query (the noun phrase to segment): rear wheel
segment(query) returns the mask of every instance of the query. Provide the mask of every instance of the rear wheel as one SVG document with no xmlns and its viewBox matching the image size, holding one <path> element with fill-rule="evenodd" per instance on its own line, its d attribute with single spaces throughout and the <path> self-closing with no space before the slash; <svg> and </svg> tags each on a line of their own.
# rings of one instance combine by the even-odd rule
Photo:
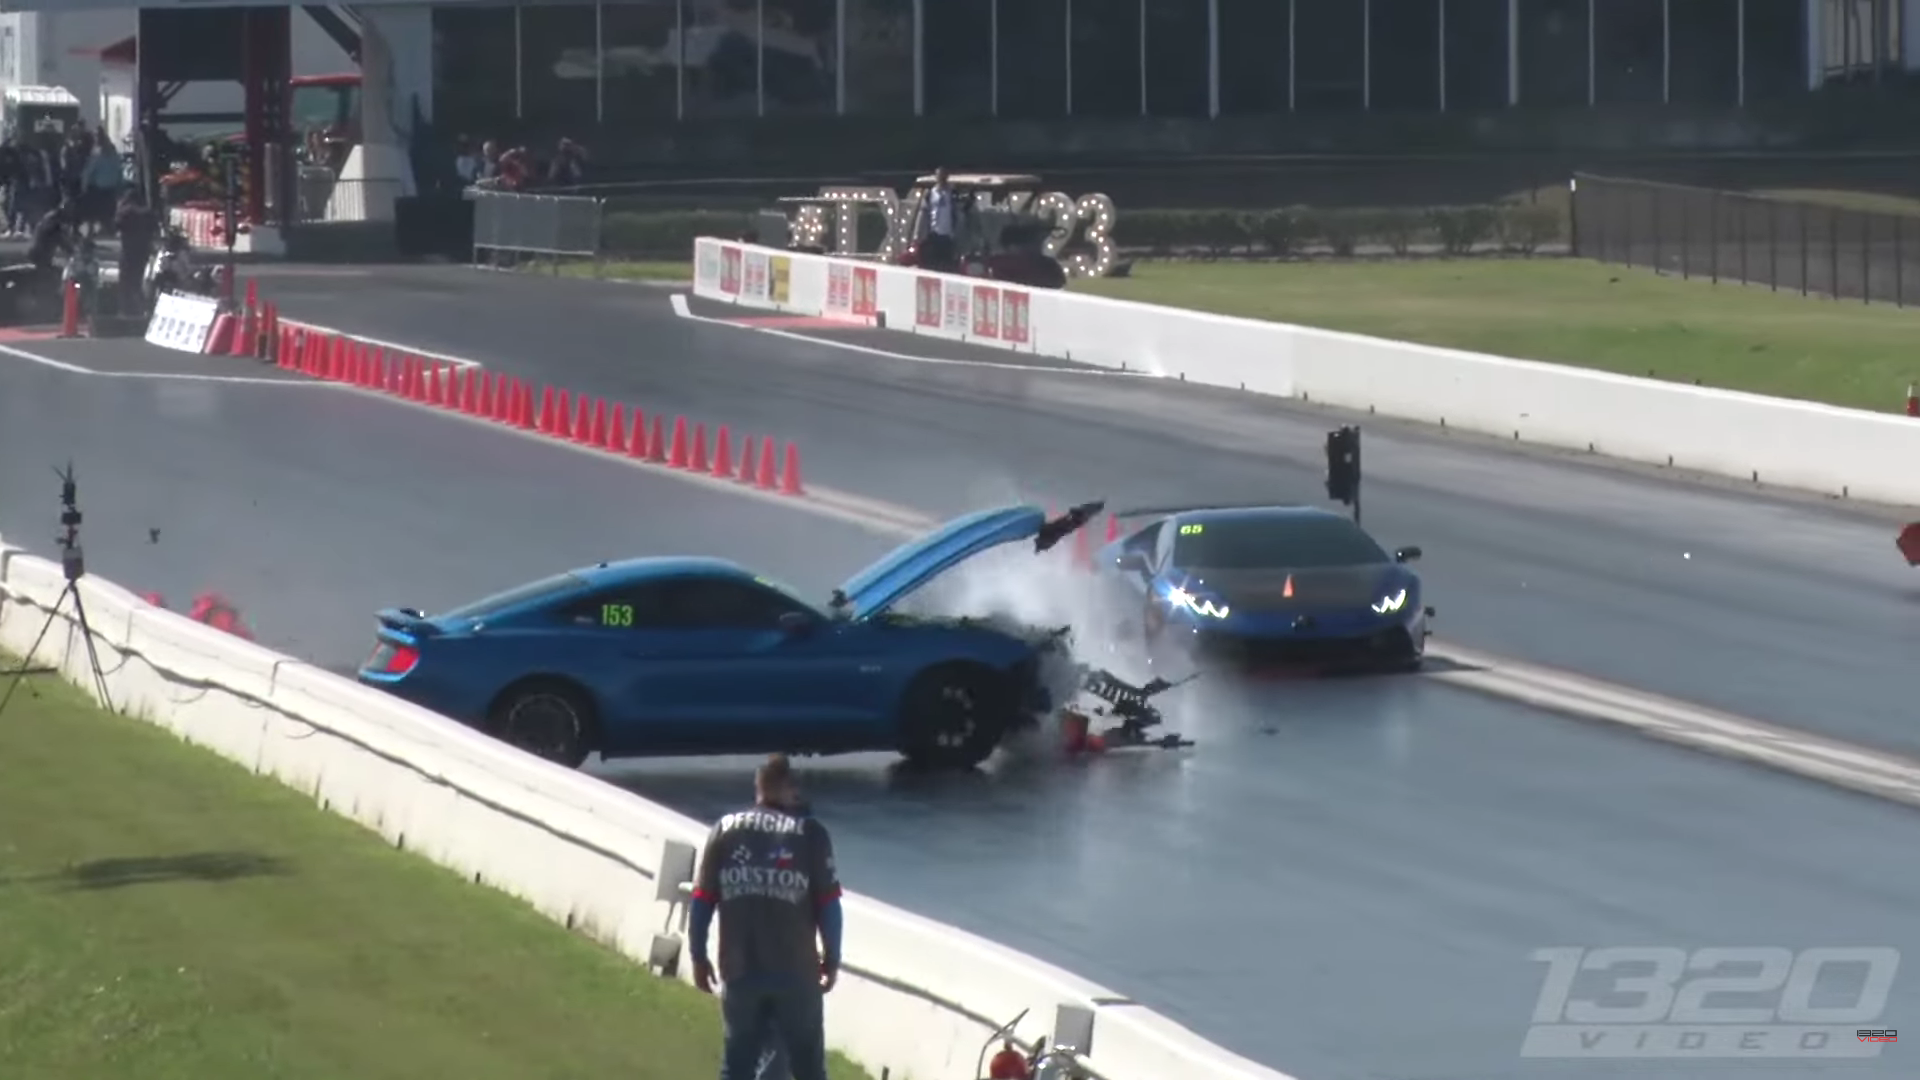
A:
<svg viewBox="0 0 1920 1080">
<path fill-rule="evenodd" d="M 915 678 L 900 702 L 901 754 L 913 765 L 930 768 L 963 769 L 975 767 L 991 755 L 1008 728 L 1013 699 L 1007 680 L 994 670 L 978 664 L 954 663 L 933 667 Z"/>
<path fill-rule="evenodd" d="M 568 768 L 579 768 L 593 748 L 597 721 L 592 699 L 579 687 L 558 679 L 532 679 L 512 686 L 498 697 L 488 716 L 487 733 L 504 742 L 533 755 Z"/>
</svg>

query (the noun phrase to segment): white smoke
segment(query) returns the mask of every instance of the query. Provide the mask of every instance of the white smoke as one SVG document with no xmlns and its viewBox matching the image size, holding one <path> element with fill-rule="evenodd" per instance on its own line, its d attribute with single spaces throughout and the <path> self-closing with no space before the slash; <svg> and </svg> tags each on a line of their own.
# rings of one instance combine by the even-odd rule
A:
<svg viewBox="0 0 1920 1080">
<path fill-rule="evenodd" d="M 1145 681 L 1154 671 L 1122 643 L 1127 615 L 1102 599 L 1093 575 L 1076 563 L 1074 541 L 1070 538 L 1049 551 L 1036 554 L 1030 544 L 1008 545 L 979 555 L 948 572 L 911 596 L 902 608 L 916 614 L 971 617 L 989 621 L 1014 632 L 1029 634 L 1061 627 L 1072 627 L 1062 649 L 1048 656 L 1041 678 L 1058 705 L 1079 699 L 1080 664 L 1107 669 L 1129 681 Z M 1056 754 L 1061 743 L 1056 717 L 1049 716 L 1031 737 L 1010 740 L 1004 750 L 1017 757 Z"/>
</svg>

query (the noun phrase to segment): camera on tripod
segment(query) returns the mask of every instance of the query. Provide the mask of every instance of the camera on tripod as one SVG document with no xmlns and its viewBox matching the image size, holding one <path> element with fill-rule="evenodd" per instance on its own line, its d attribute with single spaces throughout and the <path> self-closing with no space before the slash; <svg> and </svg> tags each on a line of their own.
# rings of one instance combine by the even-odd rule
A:
<svg viewBox="0 0 1920 1080">
<path fill-rule="evenodd" d="M 77 486 L 71 462 L 64 470 L 56 470 L 62 481 L 61 494 L 62 511 L 60 521 L 63 531 L 56 541 L 62 552 L 62 564 L 64 577 L 69 582 L 78 581 L 85 573 L 85 564 L 83 551 L 79 543 L 79 529 L 83 521 L 83 516 L 77 505 Z"/>
</svg>

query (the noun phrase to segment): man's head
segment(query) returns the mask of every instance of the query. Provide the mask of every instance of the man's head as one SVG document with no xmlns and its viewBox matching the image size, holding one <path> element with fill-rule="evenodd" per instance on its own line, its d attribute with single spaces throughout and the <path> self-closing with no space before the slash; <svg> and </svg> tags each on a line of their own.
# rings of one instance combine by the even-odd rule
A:
<svg viewBox="0 0 1920 1080">
<path fill-rule="evenodd" d="M 799 786 L 792 770 L 790 759 L 784 754 L 773 754 L 756 770 L 755 779 L 756 801 L 763 805 L 791 809 L 799 805 Z"/>
<path fill-rule="evenodd" d="M 947 167 L 941 166 L 936 169 L 934 173 L 934 178 L 936 185 L 945 186 L 949 180 L 949 171 Z"/>
</svg>

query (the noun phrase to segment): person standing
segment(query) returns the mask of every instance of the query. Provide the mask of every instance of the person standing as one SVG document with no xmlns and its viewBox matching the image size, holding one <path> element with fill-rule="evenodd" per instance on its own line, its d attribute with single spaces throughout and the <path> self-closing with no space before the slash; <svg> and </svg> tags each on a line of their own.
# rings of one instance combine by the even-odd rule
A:
<svg viewBox="0 0 1920 1080">
<path fill-rule="evenodd" d="M 725 1035 L 719 1080 L 754 1080 L 768 1041 L 783 1049 L 793 1080 L 826 1080 L 823 995 L 835 985 L 841 961 L 842 919 L 839 882 L 829 832 L 805 811 L 788 756 L 776 753 L 755 771 L 755 805 L 720 818 L 709 834 L 696 876 L 690 933 L 695 983 L 703 992 L 713 993 L 716 971 L 708 952 L 709 929 L 717 914 L 720 924 L 719 967 Z"/>
<path fill-rule="evenodd" d="M 927 193 L 926 235 L 921 240 L 920 265 L 929 270 L 948 271 L 957 263 L 957 247 L 954 236 L 955 213 L 954 196 L 947 168 L 942 165 L 934 173 L 934 183 Z"/>
</svg>

